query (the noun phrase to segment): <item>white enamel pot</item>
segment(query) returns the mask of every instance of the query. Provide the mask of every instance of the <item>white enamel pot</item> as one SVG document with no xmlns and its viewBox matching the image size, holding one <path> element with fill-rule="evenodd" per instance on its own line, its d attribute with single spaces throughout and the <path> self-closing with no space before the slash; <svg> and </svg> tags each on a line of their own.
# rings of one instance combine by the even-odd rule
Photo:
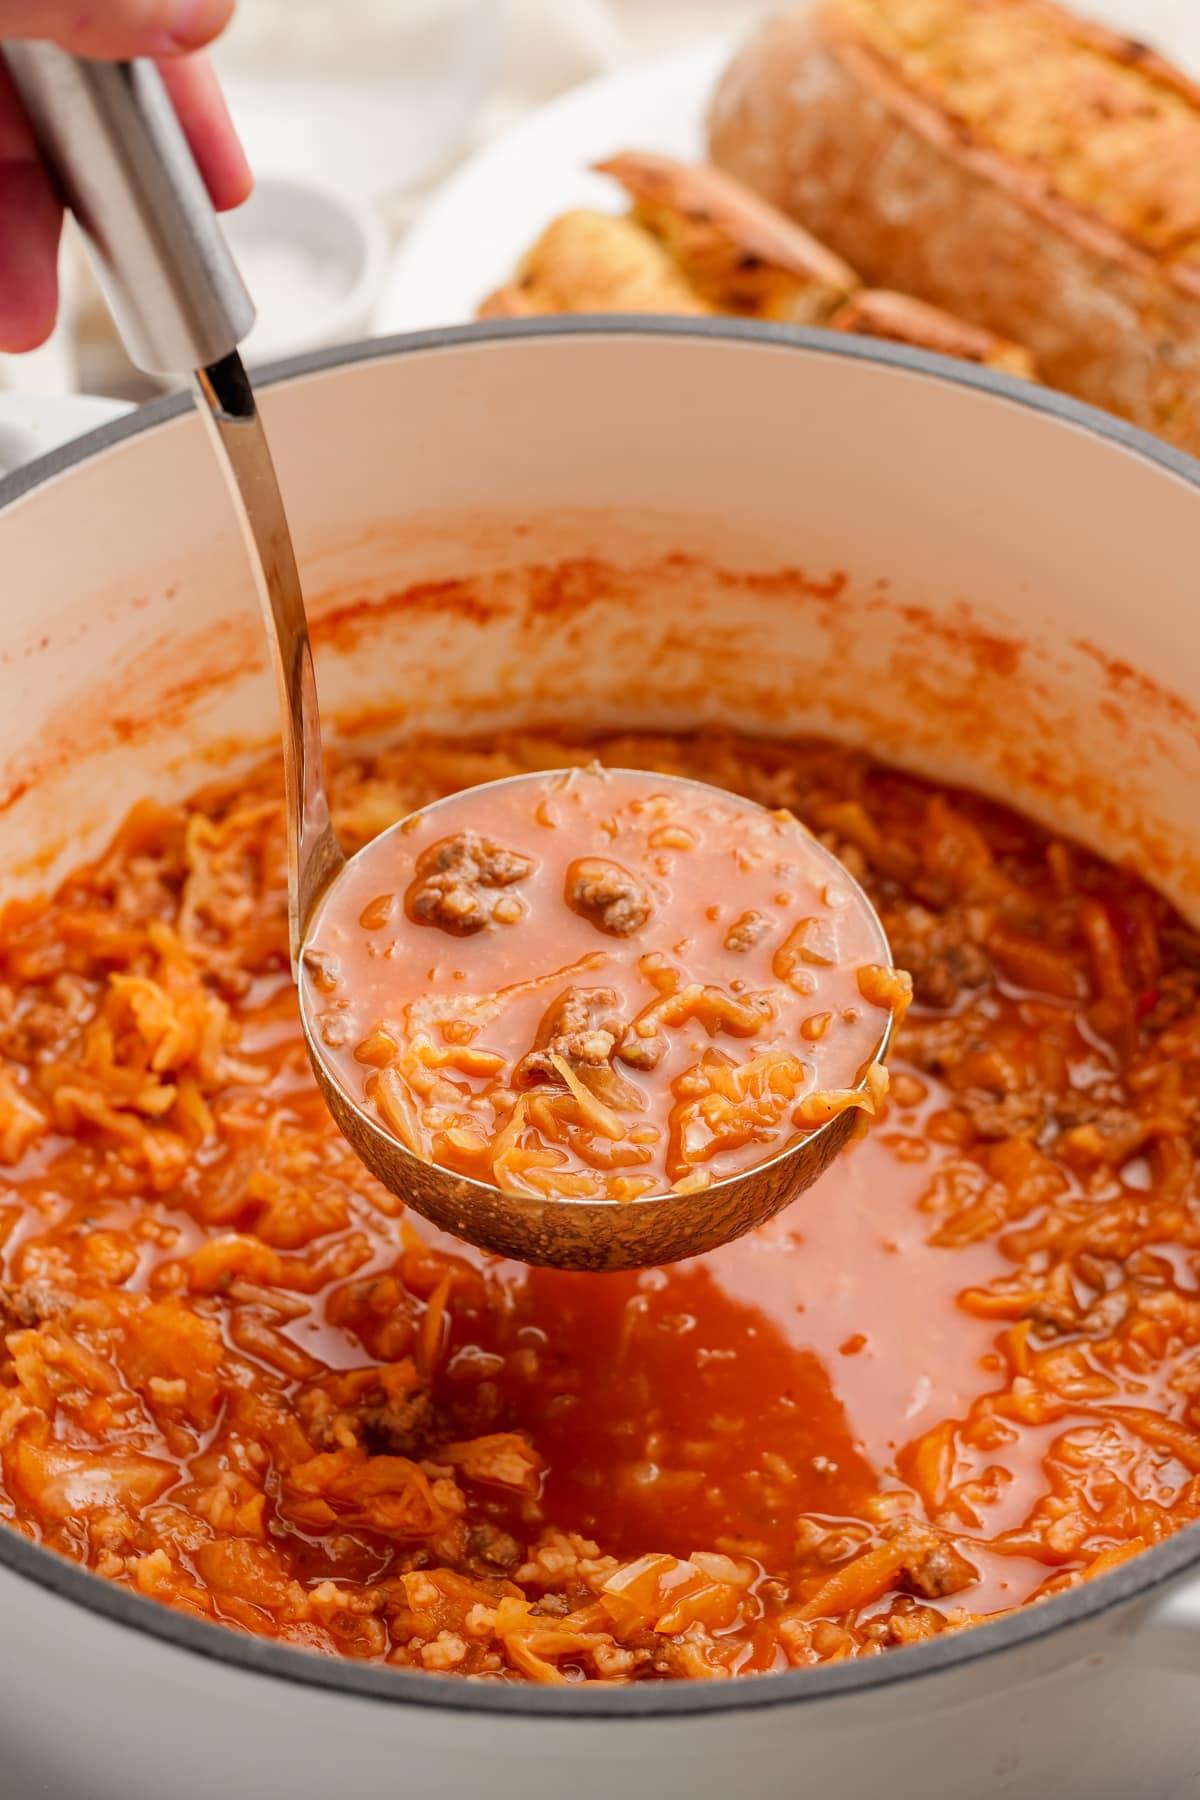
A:
<svg viewBox="0 0 1200 1800">
<path fill-rule="evenodd" d="M 479 732 L 507 723 L 734 725 L 769 732 L 826 731 L 1003 797 L 1141 869 L 1200 918 L 1200 467 L 1113 421 L 1038 390 L 932 358 L 848 340 L 703 321 L 496 324 L 327 352 L 269 375 L 263 400 L 314 603 L 319 680 L 331 732 L 372 708 L 380 730 Z M 122 1800 L 252 1795 L 268 1800 L 485 1795 L 490 1800 L 637 1800 L 888 1795 L 890 1800 L 1132 1800 L 1194 1795 L 1200 1769 L 1200 1527 L 1181 1534 L 1094 1583 L 981 1628 L 876 1659 L 739 1683 L 569 1690 L 465 1683 L 319 1659 L 178 1615 L 93 1577 L 0 1526 L 0 1794 Z M 44 458 L 0 484 L 4 707 L 0 708 L 0 859 L 5 895 L 39 887 L 99 844 L 137 796 L 180 794 L 271 739 L 275 719 L 255 603 L 220 480 L 186 400 L 159 402 Z"/>
</svg>

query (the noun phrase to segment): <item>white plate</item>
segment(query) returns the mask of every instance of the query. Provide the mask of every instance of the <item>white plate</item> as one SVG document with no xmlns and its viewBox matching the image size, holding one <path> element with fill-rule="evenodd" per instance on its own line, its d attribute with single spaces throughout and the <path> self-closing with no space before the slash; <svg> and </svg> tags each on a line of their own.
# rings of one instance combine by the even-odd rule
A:
<svg viewBox="0 0 1200 1800">
<path fill-rule="evenodd" d="M 470 319 L 484 296 L 509 277 L 522 254 L 557 213 L 579 206 L 620 211 L 622 202 L 614 184 L 588 172 L 591 162 L 625 148 L 649 149 L 695 161 L 704 157 L 704 113 L 709 95 L 734 46 L 732 40 L 718 39 L 628 67 L 575 88 L 529 116 L 479 152 L 441 187 L 411 227 L 394 263 L 374 318 L 379 333 L 419 329 Z M 1192 0 L 1085 0 L 1080 8 L 1114 27 L 1151 40 L 1195 76 L 1200 76 L 1200 6 Z"/>
<path fill-rule="evenodd" d="M 707 98 L 732 49 L 728 40 L 712 40 L 672 54 L 633 65 L 573 89 L 532 114 L 476 155 L 438 191 L 407 233 L 375 314 L 375 330 L 382 333 L 426 328 L 470 319 L 486 294 L 510 276 L 519 257 L 555 215 L 578 206 L 620 211 L 623 203 L 615 184 L 588 172 L 593 161 L 625 148 L 650 149 L 693 161 L 703 156 L 703 116 Z"/>
<path fill-rule="evenodd" d="M 104 397 L 79 394 L 13 392 L 0 394 L 0 477 L 89 431 L 115 420 L 132 409 L 129 403 Z"/>
</svg>

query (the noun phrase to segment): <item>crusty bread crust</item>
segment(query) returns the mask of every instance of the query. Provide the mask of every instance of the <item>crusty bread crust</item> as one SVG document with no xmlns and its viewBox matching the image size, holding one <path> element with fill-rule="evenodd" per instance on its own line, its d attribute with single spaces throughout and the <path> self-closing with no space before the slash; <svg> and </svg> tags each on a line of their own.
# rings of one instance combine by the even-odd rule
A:
<svg viewBox="0 0 1200 1800">
<path fill-rule="evenodd" d="M 1065 198 L 1054 167 L 1010 155 L 989 142 L 985 121 L 969 120 L 908 79 L 901 62 L 865 39 L 846 0 L 822 0 L 810 10 L 773 21 L 739 54 L 717 88 L 708 123 L 714 161 L 795 217 L 848 260 L 869 284 L 903 290 L 1029 347 L 1049 383 L 1117 412 L 1189 449 L 1200 451 L 1200 265 L 1153 244 L 1146 234 L 1115 226 L 1112 216 Z M 1114 80 L 1128 81 L 1130 68 L 1200 114 L 1200 94 L 1184 77 L 1140 48 L 1036 0 L 956 0 L 959 7 L 1037 8 L 1043 26 L 1062 31 L 1065 50 L 1080 57 L 1080 93 L 1098 107 L 1106 62 Z M 1178 169 L 1162 169 L 1163 209 L 1176 205 Z M 1025 71 L 1015 63 L 1006 79 L 1021 84 Z"/>
<path fill-rule="evenodd" d="M 517 283 L 512 282 L 490 292 L 477 308 L 477 318 L 516 318 L 536 316 L 549 309 L 538 307 Z"/>
<path fill-rule="evenodd" d="M 620 183 L 634 203 L 633 218 L 662 243 L 697 292 L 716 308 L 784 322 L 820 324 L 856 290 L 860 283 L 853 269 L 809 233 L 742 184 L 707 165 L 690 165 L 650 152 L 624 151 L 594 166 Z"/>
<path fill-rule="evenodd" d="M 1024 379 L 1034 379 L 1034 361 L 1026 350 L 928 303 L 889 290 L 861 289 L 829 319 L 830 329 L 902 343 L 1001 370 Z"/>
</svg>

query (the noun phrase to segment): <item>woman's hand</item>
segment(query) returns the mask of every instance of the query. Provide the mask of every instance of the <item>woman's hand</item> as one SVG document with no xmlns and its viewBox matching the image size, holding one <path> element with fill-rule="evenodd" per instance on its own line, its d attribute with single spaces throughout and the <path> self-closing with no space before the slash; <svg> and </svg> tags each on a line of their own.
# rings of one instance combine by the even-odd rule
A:
<svg viewBox="0 0 1200 1800">
<path fill-rule="evenodd" d="M 194 53 L 221 32 L 233 9 L 234 0 L 0 0 L 0 39 L 47 39 L 78 55 L 97 59 L 156 58 L 215 206 L 222 209 L 238 205 L 250 191 L 251 174 L 208 62 Z M 0 351 L 24 351 L 43 343 L 53 327 L 58 305 L 57 256 L 63 210 L 36 150 L 22 107 L 0 58 Z"/>
</svg>

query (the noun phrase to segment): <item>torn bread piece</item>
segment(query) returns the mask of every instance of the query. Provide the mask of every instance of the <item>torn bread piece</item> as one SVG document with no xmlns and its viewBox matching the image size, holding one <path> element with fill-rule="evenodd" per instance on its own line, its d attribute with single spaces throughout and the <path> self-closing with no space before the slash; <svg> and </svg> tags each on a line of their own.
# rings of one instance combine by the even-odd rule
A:
<svg viewBox="0 0 1200 1800">
<path fill-rule="evenodd" d="M 479 309 L 482 317 L 513 317 L 590 312 L 660 313 L 692 316 L 717 313 L 867 334 L 957 357 L 1026 377 L 1034 376 L 1033 360 L 1021 346 L 903 294 L 864 289 L 852 269 L 805 231 L 735 181 L 711 168 L 693 168 L 652 152 L 625 151 L 596 166 L 621 184 L 634 203 L 633 213 L 619 216 L 577 209 L 554 220 L 522 260 L 515 280 L 492 293 Z"/>
<path fill-rule="evenodd" d="M 490 294 L 479 310 L 482 317 L 591 312 L 632 312 L 701 315 L 712 310 L 695 292 L 662 244 L 627 217 L 576 209 L 557 218 L 549 225 L 521 262 L 515 281 Z"/>
<path fill-rule="evenodd" d="M 618 181 L 634 202 L 633 218 L 665 248 L 691 285 L 715 310 L 783 322 L 820 325 L 862 285 L 852 268 L 814 237 L 740 183 L 712 167 L 687 165 L 651 152 L 625 151 L 594 165 L 598 171 Z"/>
<path fill-rule="evenodd" d="M 929 304 L 906 295 L 887 290 L 862 288 L 828 321 L 832 330 L 873 337 L 924 349 L 996 369 L 1024 379 L 1034 379 L 1033 359 L 1024 348 Z"/>
</svg>

